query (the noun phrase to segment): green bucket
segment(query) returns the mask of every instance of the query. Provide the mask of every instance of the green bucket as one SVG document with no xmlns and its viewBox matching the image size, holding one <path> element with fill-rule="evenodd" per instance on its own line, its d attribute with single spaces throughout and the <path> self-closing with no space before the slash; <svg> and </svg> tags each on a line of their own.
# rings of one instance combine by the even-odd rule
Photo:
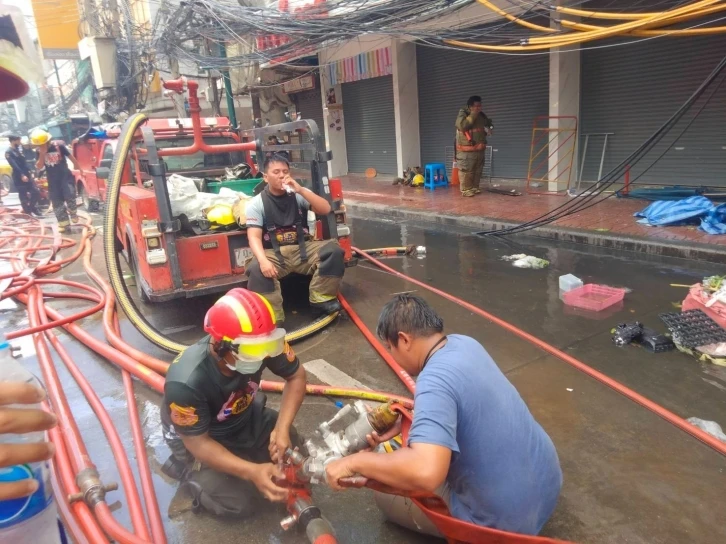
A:
<svg viewBox="0 0 726 544">
<path fill-rule="evenodd" d="M 255 187 L 259 184 L 260 180 L 258 179 L 247 179 L 243 180 L 213 181 L 206 182 L 207 192 L 217 194 L 219 194 L 221 188 L 225 187 L 234 191 L 243 193 L 249 196 L 253 196 Z"/>
</svg>

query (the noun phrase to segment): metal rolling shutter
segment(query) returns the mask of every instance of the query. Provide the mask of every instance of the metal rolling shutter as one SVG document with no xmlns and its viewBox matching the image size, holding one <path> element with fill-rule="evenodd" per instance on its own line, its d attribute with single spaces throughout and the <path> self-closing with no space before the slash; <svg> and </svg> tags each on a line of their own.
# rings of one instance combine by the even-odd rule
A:
<svg viewBox="0 0 726 544">
<path fill-rule="evenodd" d="M 397 159 L 392 75 L 342 84 L 343 106 L 349 173 L 363 173 L 368 168 L 372 167 L 382 174 L 397 174 Z"/>
<path fill-rule="evenodd" d="M 527 178 L 533 120 L 535 116 L 549 114 L 549 61 L 547 55 L 513 56 L 464 52 L 433 48 L 419 45 L 417 49 L 417 61 L 422 163 L 445 162 L 445 147 L 453 145 L 455 134 L 454 124 L 459 109 L 465 105 L 469 96 L 478 95 L 483 98 L 483 110 L 493 121 L 495 129 L 489 143 L 493 148 L 493 177 Z"/>
<path fill-rule="evenodd" d="M 726 36 L 667 38 L 605 48 L 582 51 L 581 133 L 611 132 L 603 170 L 604 174 L 620 163 L 662 125 L 693 92 L 720 61 L 726 51 Z M 631 169 L 631 179 L 636 177 L 662 153 L 668 149 L 667 154 L 637 181 L 660 184 L 705 184 L 726 186 L 726 132 L 723 127 L 726 116 L 726 86 L 722 86 L 699 117 L 675 145 L 670 145 L 703 103 L 713 88 L 712 86 L 660 143 Z M 596 180 L 602 149 L 602 140 L 591 137 L 582 180 Z"/>
<path fill-rule="evenodd" d="M 296 106 L 303 119 L 310 119 L 316 122 L 320 132 L 324 134 L 325 129 L 325 125 L 322 103 L 321 89 L 318 88 L 307 91 L 296 93 Z"/>
</svg>

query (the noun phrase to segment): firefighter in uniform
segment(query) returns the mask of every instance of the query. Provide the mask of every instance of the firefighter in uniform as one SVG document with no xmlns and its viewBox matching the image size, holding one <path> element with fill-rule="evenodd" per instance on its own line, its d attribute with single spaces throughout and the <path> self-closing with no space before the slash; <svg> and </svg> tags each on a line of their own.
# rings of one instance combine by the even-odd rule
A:
<svg viewBox="0 0 726 544">
<path fill-rule="evenodd" d="M 312 276 L 309 291 L 309 302 L 313 308 L 324 313 L 331 313 L 341 308 L 337 298 L 345 267 L 344 252 L 335 240 L 313 241 L 308 233 L 307 212 L 311 210 L 318 215 L 327 215 L 331 210 L 329 202 L 317 195 L 311 190 L 300 186 L 289 174 L 289 163 L 283 155 L 275 154 L 265 160 L 263 169 L 265 189 L 246 204 L 246 222 L 249 244 L 254 256 L 246 264 L 246 273 L 248 277 L 248 289 L 263 294 L 273 307 L 278 322 L 284 322 L 283 303 L 279 280 L 292 273 Z"/>
<path fill-rule="evenodd" d="M 455 158 L 459 171 L 464 175 L 460 188 L 463 197 L 470 197 L 480 193 L 479 184 L 485 160 L 485 153 L 487 142 L 487 135 L 492 133 L 494 123 L 482 111 L 481 96 L 471 96 L 467 103 L 467 107 L 460 110 L 456 120 L 456 145 Z"/>
<path fill-rule="evenodd" d="M 277 465 L 288 448 L 300 445 L 292 423 L 304 398 L 306 387 L 306 374 L 295 353 L 285 340 L 285 330 L 277 327 L 271 306 L 261 295 L 242 288 L 234 288 L 217 301 L 205 315 L 204 330 L 209 334 L 181 353 L 170 366 L 166 376 L 161 416 L 164 437 L 173 454 L 162 468 L 166 474 L 183 482 L 192 495 L 194 511 L 203 510 L 219 515 L 250 516 L 268 501 L 285 501 L 288 491 L 274 482 L 284 477 Z M 284 379 L 285 384 L 279 413 L 266 407 L 266 396 L 258 391 L 262 373 L 265 368 Z"/>
<path fill-rule="evenodd" d="M 30 139 L 32 145 L 38 148 L 38 159 L 36 165 L 37 170 L 45 168 L 48 181 L 49 193 L 55 215 L 58 221 L 60 232 L 64 232 L 71 222 L 78 223 L 77 211 L 75 178 L 68 166 L 66 159 L 70 160 L 75 168 L 83 175 L 83 172 L 79 164 L 63 143 L 59 142 L 51 142 L 51 134 L 41 129 L 36 129 L 31 134 Z"/>
<path fill-rule="evenodd" d="M 34 215 L 39 217 L 42 215 L 38 209 L 37 204 L 40 196 L 38 189 L 35 184 L 32 173 L 28 165 L 24 155 L 20 136 L 12 135 L 8 137 L 11 147 L 5 152 L 5 157 L 12 168 L 12 175 L 14 183 L 16 187 L 23 211 L 29 215 Z"/>
</svg>

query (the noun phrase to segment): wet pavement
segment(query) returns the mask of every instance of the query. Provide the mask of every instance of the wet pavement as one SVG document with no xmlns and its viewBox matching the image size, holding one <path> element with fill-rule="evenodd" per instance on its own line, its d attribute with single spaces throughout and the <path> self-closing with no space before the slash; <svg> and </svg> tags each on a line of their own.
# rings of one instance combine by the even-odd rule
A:
<svg viewBox="0 0 726 544">
<path fill-rule="evenodd" d="M 416 290 L 440 310 L 448 332 L 472 335 L 483 344 L 517 388 L 557 446 L 566 479 L 561 499 L 544 535 L 586 543 L 713 543 L 726 541 L 726 529 L 720 507 L 726 497 L 726 459 L 663 420 L 555 358 L 472 313 L 362 262 L 346 273 L 344 294 L 366 323 L 373 328 L 380 308 L 396 292 Z M 700 363 L 680 353 L 650 354 L 635 346 L 617 348 L 611 343 L 609 330 L 619 322 L 638 320 L 650 327 L 664 330 L 657 316 L 685 298 L 686 290 L 669 284 L 688 284 L 722 271 L 715 265 L 606 251 L 527 238 L 500 241 L 477 238 L 461 233 L 379 221 L 355 220 L 351 224 L 356 245 L 363 248 L 414 244 L 427 246 L 426 258 L 387 258 L 388 265 L 459 296 L 554 345 L 684 417 L 696 416 L 726 425 L 726 369 Z M 221 542 L 302 543 L 307 539 L 295 530 L 285 534 L 278 526 L 284 510 L 274 506 L 249 521 L 229 521 L 192 513 L 188 496 L 159 470 L 170 453 L 161 436 L 158 404 L 160 396 L 139 383 L 135 388 L 156 488 L 170 543 L 205 544 L 212 537 Z M 302 362 L 321 358 L 373 389 L 405 393 L 404 388 L 348 319 L 340 319 L 326 330 L 294 346 Z M 351 491 L 339 495 L 318 487 L 313 497 L 345 543 L 415 543 L 432 541 L 384 522 L 368 491 Z M 117 369 L 61 333 L 63 342 L 95 387 L 117 425 L 133 465 L 133 453 L 121 378 Z M 559 299 L 558 276 L 571 272 L 585 281 L 631 288 L 620 310 L 602 315 L 568 311 Z M 201 319 L 214 296 L 143 306 L 151 323 L 179 341 L 190 342 L 201 336 Z M 63 383 L 93 459 L 105 480 L 118 480 L 116 464 L 92 412 L 72 380 L 58 362 Z M 337 410 L 330 398 L 307 397 L 295 424 L 304 435 Z M 499 259 L 513 253 L 526 253 L 551 260 L 551 266 L 542 270 L 517 269 Z M 167 360 L 172 357 L 147 343 L 122 317 L 123 336 L 136 347 Z M 0 310 L 0 329 L 10 330 L 28 325 L 22 310 Z M 308 320 L 303 301 L 287 296 L 289 329 Z M 120 520 L 129 525 L 120 491 L 107 497 Z M 103 337 L 100 315 L 84 320 L 84 328 L 99 339 Z M 79 262 L 63 272 L 67 279 L 83 280 L 84 275 Z M 99 238 L 94 241 L 94 264 L 103 271 L 103 254 Z M 20 342 L 29 365 L 37 368 L 30 340 Z M 53 305 L 70 314 L 78 303 L 57 302 Z M 269 405 L 276 406 L 280 398 L 270 394 Z"/>
</svg>

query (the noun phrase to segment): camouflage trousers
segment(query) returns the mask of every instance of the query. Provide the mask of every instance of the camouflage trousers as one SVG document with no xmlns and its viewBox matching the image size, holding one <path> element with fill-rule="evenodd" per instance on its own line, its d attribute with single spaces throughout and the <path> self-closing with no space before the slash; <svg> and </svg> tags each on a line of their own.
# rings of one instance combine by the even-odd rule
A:
<svg viewBox="0 0 726 544">
<path fill-rule="evenodd" d="M 56 218 L 60 227 L 66 227 L 70 224 L 69 217 L 75 222 L 77 215 L 77 209 L 75 181 L 71 175 L 59 182 L 49 182 L 49 195 Z"/>
<path fill-rule="evenodd" d="M 284 263 L 281 262 L 275 252 L 271 249 L 265 250 L 265 256 L 275 267 L 277 271 L 277 279 L 266 278 L 261 272 L 259 264 L 255 258 L 250 259 L 246 264 L 246 273 L 248 277 L 248 289 L 263 295 L 271 305 L 274 310 L 277 322 L 284 321 L 283 299 L 279 280 L 292 273 L 303 275 L 312 276 L 309 291 L 309 302 L 314 303 L 326 302 L 337 297 L 345 270 L 344 252 L 336 241 L 329 240 L 325 241 L 306 241 L 307 262 L 301 262 L 300 250 L 297 244 L 280 247 Z"/>
<path fill-rule="evenodd" d="M 462 193 L 473 190 L 479 189 L 480 181 L 485 161 L 485 150 L 479 151 L 465 152 L 457 151 L 457 164 L 459 171 L 462 175 L 460 177 L 460 189 Z"/>
</svg>

